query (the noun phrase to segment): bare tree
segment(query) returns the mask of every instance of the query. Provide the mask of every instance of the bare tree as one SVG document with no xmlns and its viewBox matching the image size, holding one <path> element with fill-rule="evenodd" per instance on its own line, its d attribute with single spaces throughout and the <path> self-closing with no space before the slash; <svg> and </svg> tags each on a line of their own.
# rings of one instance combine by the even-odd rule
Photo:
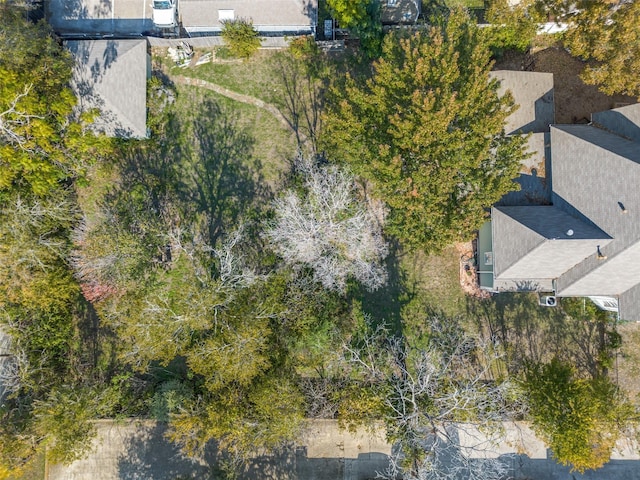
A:
<svg viewBox="0 0 640 480">
<path fill-rule="evenodd" d="M 388 254 L 388 248 L 382 234 L 382 225 L 384 221 L 384 210 L 381 204 L 366 201 L 359 193 L 353 175 L 334 167 L 320 167 L 310 160 L 299 158 L 296 165 L 303 181 L 303 194 L 291 188 L 280 198 L 274 202 L 275 219 L 267 228 L 265 236 L 277 253 L 284 259 L 285 263 L 296 268 L 309 267 L 313 272 L 314 279 L 328 289 L 344 292 L 348 278 L 354 278 L 370 290 L 374 290 L 386 283 L 387 273 L 381 262 Z"/>
<path fill-rule="evenodd" d="M 359 342 L 359 348 L 345 345 L 346 359 L 365 382 L 382 386 L 377 391 L 382 393 L 383 414 L 389 440 L 397 443 L 387 471 L 379 473 L 381 478 L 394 479 L 401 477 L 410 480 L 456 480 L 461 478 L 473 480 L 499 480 L 507 474 L 508 466 L 495 453 L 495 448 L 505 437 L 504 421 L 513 417 L 520 407 L 515 386 L 508 382 L 498 382 L 491 379 L 491 370 L 501 358 L 499 346 L 492 343 L 485 343 L 448 327 L 436 320 L 425 346 L 421 348 L 410 348 L 402 338 L 390 336 L 386 329 L 379 328 Z"/>
</svg>

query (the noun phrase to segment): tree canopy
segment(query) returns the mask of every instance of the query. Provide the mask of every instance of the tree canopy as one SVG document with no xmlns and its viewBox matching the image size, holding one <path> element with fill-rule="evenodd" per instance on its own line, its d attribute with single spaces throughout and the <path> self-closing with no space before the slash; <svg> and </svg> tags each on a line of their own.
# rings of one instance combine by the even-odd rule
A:
<svg viewBox="0 0 640 480">
<path fill-rule="evenodd" d="M 82 123 L 73 120 L 72 115 L 76 99 L 68 85 L 71 77 L 72 61 L 70 54 L 58 43 L 47 24 L 43 22 L 34 24 L 26 20 L 22 10 L 3 1 L 0 5 L 0 115 L 0 190 L 6 190 L 17 186 L 41 195 L 57 185 L 59 181 L 78 175 L 90 154 L 93 135 L 84 129 Z"/>
<path fill-rule="evenodd" d="M 265 235 L 274 250 L 293 268 L 307 267 L 313 271 L 313 278 L 327 289 L 345 293 L 348 280 L 355 279 L 371 291 L 385 285 L 387 274 L 381 263 L 389 252 L 381 231 L 384 220 L 384 210 L 377 201 L 368 203 L 358 195 L 353 176 L 335 167 L 319 167 L 309 160 L 300 159 L 296 162 L 302 181 L 302 197 L 292 189 L 274 203 L 275 219 L 268 227 Z"/>
<path fill-rule="evenodd" d="M 609 460 L 617 439 L 621 436 L 625 420 L 632 416 L 633 407 L 627 402 L 618 388 L 608 377 L 600 376 L 591 379 L 580 377 L 576 369 L 569 364 L 554 358 L 548 363 L 531 364 L 527 369 L 523 383 L 527 396 L 532 423 L 538 434 L 547 441 L 554 456 L 561 464 L 568 465 L 582 473 L 586 470 L 599 468 Z"/>
<path fill-rule="evenodd" d="M 489 49 L 482 40 L 477 27 L 462 10 L 455 10 L 449 18 L 427 30 L 413 33 L 393 32 L 385 38 L 382 57 L 374 63 L 372 76 L 364 81 L 348 75 L 344 84 L 334 87 L 325 120 L 323 146 L 331 160 L 342 160 L 373 186 L 373 193 L 390 207 L 387 230 L 408 245 L 436 250 L 455 240 L 467 237 L 480 226 L 486 215 L 485 210 L 507 192 L 516 188 L 514 179 L 524 150 L 525 138 L 505 135 L 504 120 L 516 108 L 510 95 L 500 97 L 497 92 L 498 82 L 489 78 L 491 65 Z"/>
<path fill-rule="evenodd" d="M 228 47 L 232 55 L 236 57 L 246 59 L 252 56 L 259 49 L 261 42 L 258 32 L 255 30 L 252 20 L 241 19 L 230 20 L 224 21 L 221 35 Z"/>
<path fill-rule="evenodd" d="M 563 42 L 572 54 L 586 60 L 590 60 L 581 78 L 587 83 L 599 86 L 600 90 L 609 95 L 620 93 L 640 98 L 640 28 L 640 3 L 636 1 L 614 0 L 538 0 L 535 5 L 538 11 L 555 17 L 557 21 L 568 23 L 569 29 L 563 36 Z"/>
</svg>

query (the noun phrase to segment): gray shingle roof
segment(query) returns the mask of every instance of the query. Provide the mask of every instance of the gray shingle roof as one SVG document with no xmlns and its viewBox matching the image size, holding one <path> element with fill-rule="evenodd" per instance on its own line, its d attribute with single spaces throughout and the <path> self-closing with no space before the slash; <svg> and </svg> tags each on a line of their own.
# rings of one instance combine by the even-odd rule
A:
<svg viewBox="0 0 640 480">
<path fill-rule="evenodd" d="M 507 120 L 506 129 L 507 133 L 549 132 L 549 124 L 555 123 L 553 87 L 553 74 L 535 72 L 498 70 L 491 72 L 491 77 L 500 81 L 499 94 L 504 95 L 508 90 L 513 95 L 515 102 L 520 107 Z"/>
<path fill-rule="evenodd" d="M 554 206 L 513 206 L 511 207 L 495 207 L 492 211 L 492 225 L 494 238 L 501 238 L 500 242 L 494 242 L 494 275 L 500 279 L 543 278 L 553 279 L 596 252 L 598 245 L 604 246 L 612 240 L 599 229 L 577 219 Z"/>
<path fill-rule="evenodd" d="M 522 282 L 525 278 L 534 283 L 541 279 L 555 279 L 555 292 L 561 296 L 614 296 L 619 299 L 620 315 L 623 319 L 640 320 L 640 195 L 637 190 L 640 183 L 640 105 L 632 105 L 593 115 L 593 125 L 555 125 L 551 127 L 552 206 L 494 207 L 492 213 L 494 260 L 494 270 L 497 286 L 503 280 Z M 555 230 L 564 231 L 570 228 L 575 232 L 571 239 L 556 235 Z"/>
<path fill-rule="evenodd" d="M 317 0 L 209 0 L 205 1 L 197 0 L 184 0 L 178 4 L 183 23 L 189 30 L 196 30 L 200 28 L 210 31 L 216 31 L 222 27 L 219 16 L 221 10 L 226 11 L 232 11 L 235 18 L 251 19 L 256 29 L 262 32 L 268 32 L 311 31 L 317 20 Z"/>
<path fill-rule="evenodd" d="M 130 138 L 142 138 L 147 136 L 146 119 L 146 84 L 149 70 L 146 39 L 138 40 L 91 40 L 67 41 L 65 45 L 75 58 L 72 86 L 79 98 L 79 107 L 83 112 L 96 108 L 101 111 L 93 126 L 94 129 L 110 136 Z"/>
<path fill-rule="evenodd" d="M 592 123 L 610 131 L 615 132 L 621 136 L 640 143 L 640 104 L 635 104 L 611 110 L 595 113 L 592 116 Z"/>
</svg>

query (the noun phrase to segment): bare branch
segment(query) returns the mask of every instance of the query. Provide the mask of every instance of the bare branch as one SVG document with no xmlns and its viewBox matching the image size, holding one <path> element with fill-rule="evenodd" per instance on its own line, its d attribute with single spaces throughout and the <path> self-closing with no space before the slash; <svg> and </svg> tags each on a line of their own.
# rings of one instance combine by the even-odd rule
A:
<svg viewBox="0 0 640 480">
<path fill-rule="evenodd" d="M 287 191 L 283 197 L 274 202 L 276 218 L 264 234 L 271 245 L 287 264 L 298 268 L 305 267 L 313 269 L 314 279 L 329 289 L 344 292 L 348 278 L 354 278 L 372 291 L 386 283 L 387 274 L 381 263 L 389 251 L 382 234 L 380 221 L 365 202 L 358 198 L 354 176 L 335 167 L 319 167 L 309 160 L 300 158 L 296 166 L 304 182 L 304 196 L 293 190 Z"/>
</svg>

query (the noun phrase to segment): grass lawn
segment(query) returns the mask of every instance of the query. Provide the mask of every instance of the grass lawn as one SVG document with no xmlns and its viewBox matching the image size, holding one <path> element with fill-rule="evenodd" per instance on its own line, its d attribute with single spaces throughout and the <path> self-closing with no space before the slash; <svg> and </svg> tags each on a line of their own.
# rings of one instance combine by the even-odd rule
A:
<svg viewBox="0 0 640 480">
<path fill-rule="evenodd" d="M 45 468 L 46 464 L 45 459 L 45 449 L 40 447 L 38 451 L 25 467 L 22 474 L 12 480 L 45 480 Z"/>
<path fill-rule="evenodd" d="M 272 50 L 259 50 L 255 55 L 246 61 L 232 60 L 211 63 L 185 69 L 174 67 L 170 70 L 170 75 L 181 75 L 205 80 L 227 88 L 233 91 L 258 98 L 264 101 L 272 103 L 276 97 L 281 92 L 281 88 L 270 62 L 276 52 Z"/>
<path fill-rule="evenodd" d="M 261 168 L 259 173 L 266 184 L 273 189 L 288 165 L 289 160 L 295 155 L 296 149 L 295 140 L 292 133 L 281 124 L 272 114 L 265 110 L 251 105 L 235 101 L 211 91 L 196 87 L 179 87 L 177 110 L 187 115 L 192 108 L 204 99 L 212 99 L 233 116 L 237 127 L 245 129 L 253 140 L 253 155 L 259 162 Z"/>
</svg>

